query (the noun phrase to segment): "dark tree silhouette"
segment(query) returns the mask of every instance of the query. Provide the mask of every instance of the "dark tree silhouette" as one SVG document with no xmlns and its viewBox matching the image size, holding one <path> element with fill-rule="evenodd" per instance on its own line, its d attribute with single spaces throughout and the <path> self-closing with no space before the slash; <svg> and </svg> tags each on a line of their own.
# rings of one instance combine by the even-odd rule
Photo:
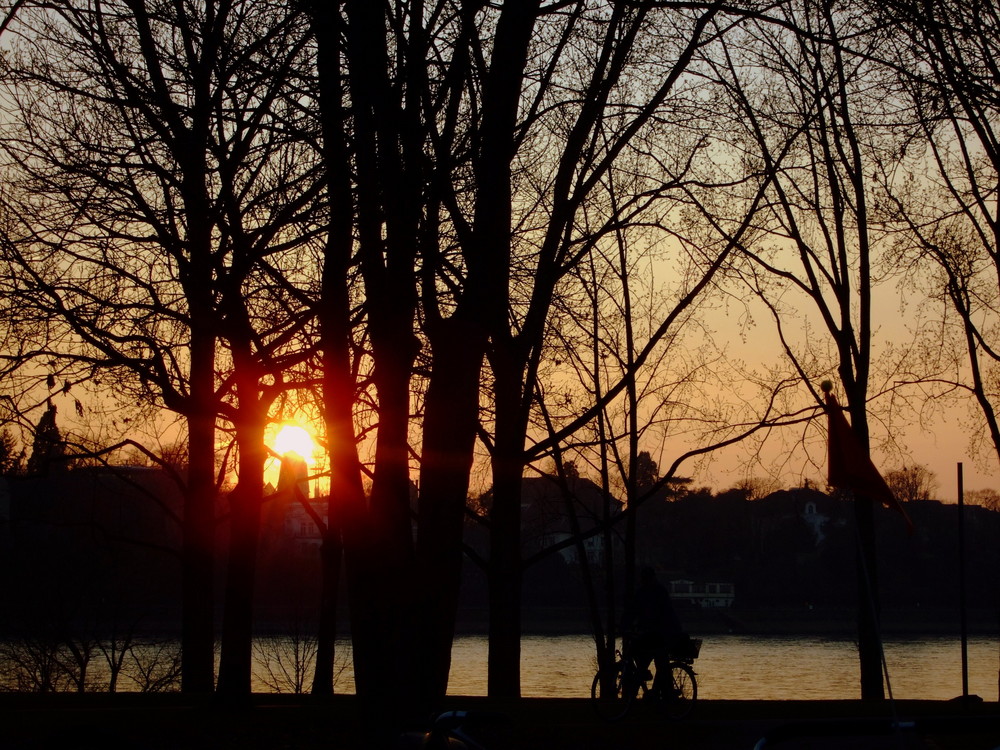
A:
<svg viewBox="0 0 1000 750">
<path fill-rule="evenodd" d="M 931 499 L 936 490 L 935 474 L 924 466 L 914 465 L 884 472 L 884 479 L 898 501 L 903 502 L 925 501 Z"/>
<path fill-rule="evenodd" d="M 284 257 L 300 268 L 302 248 L 315 234 L 308 216 L 317 196 L 312 146 L 300 128 L 302 81 L 291 74 L 305 47 L 300 15 L 277 4 L 255 4 L 255 12 L 246 15 L 244 3 L 213 2 L 164 10 L 145 2 L 23 8 L 10 27 L 12 51 L 5 59 L 4 88 L 18 112 L 4 142 L 14 186 L 7 209 L 19 223 L 8 233 L 5 260 L 15 268 L 25 315 L 48 319 L 47 336 L 32 354 L 74 363 L 80 379 L 97 373 L 127 398 L 161 405 L 184 417 L 187 430 L 183 649 L 185 690 L 208 693 L 214 686 L 213 568 L 217 486 L 216 419 L 221 415 L 234 425 L 239 448 L 239 487 L 231 494 L 233 543 L 221 670 L 227 692 L 246 693 L 250 685 L 250 599 L 264 456 L 262 439 L 271 400 L 285 386 L 298 359 L 296 333 L 304 321 L 300 293 L 287 291 Z"/>
<path fill-rule="evenodd" d="M 836 12 L 822 3 L 806 2 L 781 8 L 784 27 L 754 22 L 725 43 L 725 54 L 710 62 L 732 99 L 737 128 L 746 129 L 742 149 L 753 143 L 754 157 L 777 170 L 771 205 L 759 220 L 766 233 L 743 249 L 748 265 L 742 273 L 751 295 L 768 309 L 791 367 L 819 403 L 814 379 L 835 369 L 845 395 L 853 429 L 865 450 L 869 447 L 868 402 L 872 387 L 873 349 L 873 302 L 878 280 L 874 270 L 880 257 L 869 206 L 873 189 L 866 160 L 872 134 L 862 103 L 877 106 L 865 97 L 866 86 L 874 85 L 885 72 L 871 61 L 879 40 L 866 16 L 853 12 Z M 858 586 L 859 645 L 862 698 L 877 700 L 884 697 L 878 629 L 877 573 L 872 499 L 858 494 L 855 503 L 859 543 Z M 798 318 L 785 291 L 798 293 L 820 323 L 833 353 L 831 359 L 816 363 L 811 340 L 801 344 L 794 328 Z M 761 66 L 773 72 L 766 82 L 747 74 Z M 772 80 L 781 81 L 780 94 L 772 93 Z M 851 36 L 850 50 L 843 40 Z"/>
<path fill-rule="evenodd" d="M 16 475 L 25 470 L 24 462 L 25 454 L 24 449 L 20 448 L 17 440 L 14 436 L 8 429 L 5 428 L 0 431 L 0 476 L 5 476 Z"/>
<path fill-rule="evenodd" d="M 359 693 L 367 696 L 403 691 L 440 698 L 447 682 L 462 550 L 461 537 L 477 431 L 490 453 L 493 488 L 489 511 L 490 693 L 518 695 L 521 597 L 520 490 L 526 464 L 548 448 L 525 449 L 555 302 L 573 271 L 588 260 L 605 237 L 660 220 L 655 214 L 658 198 L 683 188 L 699 138 L 690 138 L 685 154 L 648 153 L 664 121 L 685 99 L 684 73 L 698 48 L 710 41 L 709 24 L 720 9 L 660 10 L 655 3 L 550 6 L 526 1 L 445 12 L 446 4 L 387 5 L 347 2 L 341 11 L 314 9 L 324 75 L 324 134 L 330 195 L 353 196 L 332 224 L 327 253 L 327 367 L 327 418 L 348 432 L 349 405 L 339 400 L 352 389 L 346 275 L 355 258 L 362 280 L 378 419 L 371 497 L 367 506 L 358 498 L 357 461 L 352 442 L 342 458 L 350 485 L 342 488 L 343 526 Z M 620 382 L 608 385 L 604 398 L 615 399 L 720 268 L 733 244 L 723 241 L 701 257 L 704 273 L 692 273 L 674 309 L 665 312 L 645 343 L 631 348 Z M 416 544 L 411 544 L 408 461 L 414 387 L 419 391 L 420 467 Z M 611 200 L 606 186 L 620 171 L 631 179 L 635 194 Z M 559 427 L 568 435 L 597 416 L 601 407 L 589 407 L 576 423 Z M 597 43 L 593 56 L 579 51 L 585 38 Z M 651 65 L 661 72 L 653 84 L 647 74 Z M 349 153 L 356 172 L 345 172 Z M 357 228 L 352 256 L 350 226 Z"/>
<path fill-rule="evenodd" d="M 882 53 L 895 74 L 904 118 L 899 124 L 898 167 L 886 169 L 884 179 L 893 210 L 890 219 L 905 239 L 899 242 L 899 262 L 931 278 L 930 299 L 946 301 L 951 313 L 941 326 L 935 315 L 925 335 L 933 342 L 925 356 L 930 363 L 939 358 L 945 392 L 955 388 L 970 397 L 983 420 L 974 419 L 969 441 L 972 451 L 985 444 L 1000 458 L 1000 418 L 995 391 L 989 384 L 995 379 L 1000 361 L 996 341 L 997 275 L 1000 264 L 1000 226 L 993 194 L 1000 172 L 1000 130 L 998 126 L 1000 71 L 995 63 L 999 54 L 1000 13 L 995 3 L 946 1 L 929 4 L 893 0 L 883 5 L 871 4 L 871 13 L 898 31 Z"/>
<path fill-rule="evenodd" d="M 63 460 L 66 453 L 65 443 L 56 423 L 57 408 L 50 402 L 36 425 L 32 441 L 32 449 L 27 464 L 26 469 L 29 475 L 45 474 L 51 471 L 65 470 L 66 466 Z"/>
</svg>

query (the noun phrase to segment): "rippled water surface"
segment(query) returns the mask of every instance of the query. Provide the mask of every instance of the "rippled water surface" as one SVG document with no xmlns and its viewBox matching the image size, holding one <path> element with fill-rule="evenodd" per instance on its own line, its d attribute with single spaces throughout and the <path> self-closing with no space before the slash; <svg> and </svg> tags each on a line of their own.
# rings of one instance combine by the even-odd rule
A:
<svg viewBox="0 0 1000 750">
<path fill-rule="evenodd" d="M 761 636 L 717 635 L 705 637 L 696 668 L 700 698 L 724 700 L 852 699 L 859 698 L 857 649 L 853 640 L 795 636 Z M 948 700 L 962 694 L 961 647 L 958 638 L 925 637 L 886 640 L 884 648 L 893 695 L 897 698 Z M 587 697 L 596 668 L 593 641 L 587 636 L 526 636 L 522 641 L 522 695 L 526 697 Z M 449 693 L 455 695 L 486 695 L 487 639 L 482 636 L 457 637 L 454 647 Z M 969 691 L 987 700 L 997 700 L 1000 647 L 996 639 L 976 636 L 969 641 Z M 341 692 L 354 692 L 348 642 L 338 650 L 339 675 L 336 689 Z M 258 679 L 253 689 L 263 692 L 275 689 Z"/>
<path fill-rule="evenodd" d="M 851 699 L 859 697 L 857 651 L 854 641 L 813 637 L 775 637 L 721 635 L 706 637 L 696 667 L 700 696 L 707 699 L 768 700 L 797 699 Z M 951 699 L 962 693 L 961 652 L 958 638 L 929 637 L 886 640 L 885 653 L 893 696 L 902 699 Z M 522 642 L 522 694 L 526 696 L 582 697 L 588 695 L 595 668 L 593 641 L 587 636 L 559 636 L 555 637 L 525 637 Z M 464 637 L 456 640 L 449 693 L 459 695 L 482 695 L 486 693 L 487 643 L 484 637 Z M 1000 651 L 996 639 L 976 637 L 969 640 L 969 691 L 988 700 L 998 700 L 998 658 Z"/>
<path fill-rule="evenodd" d="M 859 698 L 857 649 L 852 639 L 793 636 L 712 635 L 704 637 L 700 656 L 695 664 L 700 697 L 712 700 L 842 700 Z M 900 699 L 948 700 L 962 695 L 961 647 L 958 637 L 886 638 L 884 650 L 893 695 Z M 527 636 L 522 639 L 521 668 L 522 695 L 526 697 L 587 697 L 596 669 L 594 644 L 589 636 L 566 635 L 562 636 Z M 315 639 L 299 639 L 280 636 L 260 639 L 254 643 L 254 692 L 291 692 L 310 689 L 315 653 Z M 486 695 L 488 642 L 485 636 L 466 636 L 455 639 L 449 693 L 453 695 Z M 996 637 L 977 636 L 969 639 L 969 692 L 989 701 L 997 701 L 1000 670 L 1000 644 Z M 354 691 L 349 641 L 338 643 L 336 690 L 346 694 Z M 107 666 L 96 656 L 87 670 L 92 690 L 107 690 Z M 124 691 L 139 689 L 125 670 L 117 688 Z M 179 643 L 165 650 L 179 651 Z"/>
</svg>

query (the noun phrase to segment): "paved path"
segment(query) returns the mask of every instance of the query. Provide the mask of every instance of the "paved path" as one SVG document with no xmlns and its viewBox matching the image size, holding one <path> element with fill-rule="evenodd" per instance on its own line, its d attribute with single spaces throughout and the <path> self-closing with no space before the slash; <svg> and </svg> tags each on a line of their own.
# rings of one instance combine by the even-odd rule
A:
<svg viewBox="0 0 1000 750">
<path fill-rule="evenodd" d="M 673 723 L 640 711 L 613 725 L 598 719 L 585 699 L 533 699 L 503 702 L 477 698 L 451 698 L 451 708 L 498 712 L 508 718 L 490 729 L 495 742 L 489 750 L 752 750 L 762 737 L 772 738 L 763 750 L 841 750 L 995 750 L 1000 747 L 1000 709 L 995 702 L 966 707 L 955 702 L 899 702 L 896 707 L 897 717 L 906 728 L 890 733 L 891 713 L 853 701 L 700 701 L 692 718 Z M 397 732 L 385 719 L 364 717 L 352 696 L 341 696 L 322 702 L 295 696 L 255 696 L 252 704 L 239 709 L 218 707 L 210 698 L 199 701 L 178 695 L 81 695 L 27 696 L 0 694 L 0 750 L 320 750 L 378 750 L 394 746 Z"/>
</svg>

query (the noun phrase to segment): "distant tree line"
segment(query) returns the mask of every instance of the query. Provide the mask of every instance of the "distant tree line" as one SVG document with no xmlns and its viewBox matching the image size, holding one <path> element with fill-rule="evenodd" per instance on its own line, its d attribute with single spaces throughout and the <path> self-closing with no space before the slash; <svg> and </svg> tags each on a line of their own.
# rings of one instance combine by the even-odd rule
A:
<svg viewBox="0 0 1000 750">
<path fill-rule="evenodd" d="M 783 627 L 779 617 L 797 611 L 803 614 L 786 627 L 808 627 L 819 615 L 849 611 L 856 601 L 854 531 L 851 502 L 808 486 L 754 496 L 743 487 L 722 491 L 680 486 L 650 498 L 638 513 L 636 555 L 641 564 L 652 566 L 663 580 L 734 584 L 731 609 L 682 611 L 690 627 L 738 629 L 741 616 L 748 612 Z M 925 497 L 903 501 L 916 529 L 911 537 L 897 513 L 883 509 L 876 514 L 876 527 L 883 558 L 879 592 L 882 603 L 894 612 L 896 627 L 903 617 L 912 633 L 943 628 L 956 633 L 959 624 L 959 507 Z M 586 595 L 580 561 L 553 554 L 535 568 L 524 592 L 532 627 L 586 629 Z M 1000 553 L 992 541 L 1000 530 L 1000 515 L 990 505 L 974 504 L 965 508 L 968 607 L 992 624 L 996 609 L 995 575 L 1000 565 Z M 463 591 L 464 623 L 471 626 L 485 602 L 476 583 L 477 573 L 470 569 Z M 698 606 L 677 600 L 676 607 Z M 621 579 L 621 568 L 613 573 Z"/>
</svg>

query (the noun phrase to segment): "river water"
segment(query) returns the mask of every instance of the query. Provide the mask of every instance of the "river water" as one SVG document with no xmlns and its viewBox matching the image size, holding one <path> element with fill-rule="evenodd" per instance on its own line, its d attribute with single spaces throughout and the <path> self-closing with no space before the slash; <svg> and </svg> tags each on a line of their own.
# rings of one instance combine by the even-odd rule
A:
<svg viewBox="0 0 1000 750">
<path fill-rule="evenodd" d="M 700 699 L 719 700 L 853 699 L 859 698 L 857 649 L 853 640 L 815 637 L 714 635 L 705 638 L 696 668 Z M 958 637 L 887 638 L 884 649 L 892 693 L 896 698 L 947 700 L 962 694 L 961 648 Z M 522 695 L 526 697 L 588 697 L 595 669 L 594 642 L 587 636 L 569 635 L 565 636 L 525 636 L 522 641 Z M 462 636 L 455 641 L 449 693 L 455 695 L 486 695 L 487 639 L 481 636 Z M 969 639 L 969 692 L 991 701 L 997 700 L 1000 647 L 996 638 L 977 636 Z M 341 649 L 343 671 L 338 678 L 336 690 L 353 693 L 353 680 L 345 649 Z"/>
</svg>

